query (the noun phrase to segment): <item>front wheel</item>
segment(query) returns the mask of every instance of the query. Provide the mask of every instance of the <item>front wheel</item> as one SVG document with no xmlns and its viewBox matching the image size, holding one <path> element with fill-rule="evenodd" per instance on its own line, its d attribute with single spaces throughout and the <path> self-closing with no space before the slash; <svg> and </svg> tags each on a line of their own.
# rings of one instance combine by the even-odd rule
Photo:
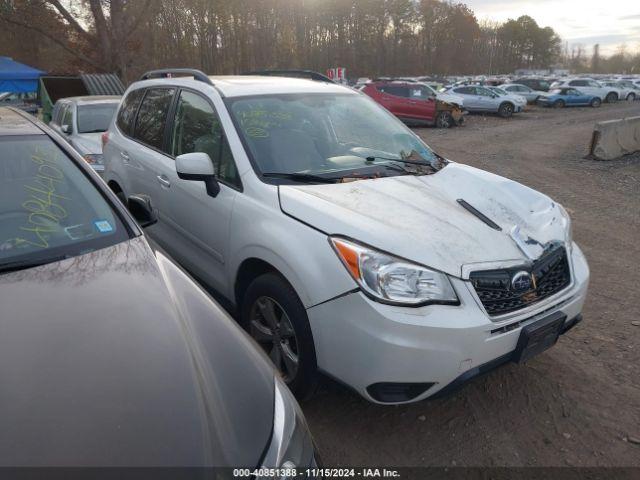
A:
<svg viewBox="0 0 640 480">
<path fill-rule="evenodd" d="M 553 107 L 556 108 L 562 108 L 566 105 L 565 104 L 563 100 L 557 100 L 553 103 Z"/>
<path fill-rule="evenodd" d="M 249 286 L 244 296 L 241 307 L 241 324 L 264 350 L 281 374 L 284 381 L 298 398 L 305 398 L 313 394 L 317 381 L 317 369 L 316 356 L 311 329 L 305 308 L 291 285 L 282 277 L 275 273 L 267 273 L 256 278 Z"/>
<path fill-rule="evenodd" d="M 628 94 L 626 100 L 630 102 L 631 102 L 635 101 L 636 95 L 632 92 Z"/>
<path fill-rule="evenodd" d="M 503 118 L 507 118 L 511 117 L 514 111 L 514 106 L 510 103 L 505 103 L 501 104 L 498 111 L 499 115 Z"/>
<path fill-rule="evenodd" d="M 436 126 L 439 128 L 450 128 L 453 124 L 453 118 L 449 112 L 447 111 L 441 111 L 443 112 L 439 112 L 436 118 Z"/>
<path fill-rule="evenodd" d="M 600 107 L 601 103 L 601 101 L 600 99 L 596 97 L 597 98 L 593 98 L 590 103 L 590 106 L 594 108 Z"/>
</svg>

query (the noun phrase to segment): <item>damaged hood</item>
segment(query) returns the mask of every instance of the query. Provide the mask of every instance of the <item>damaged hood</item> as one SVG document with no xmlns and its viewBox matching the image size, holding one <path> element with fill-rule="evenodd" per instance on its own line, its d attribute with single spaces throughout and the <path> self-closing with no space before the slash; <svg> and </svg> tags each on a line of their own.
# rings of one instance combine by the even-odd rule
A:
<svg viewBox="0 0 640 480">
<path fill-rule="evenodd" d="M 465 165 L 451 163 L 437 174 L 420 176 L 401 176 L 325 185 L 292 185 L 280 186 L 281 208 L 285 213 L 330 235 L 342 235 L 376 248 L 464 279 L 467 265 L 511 261 L 526 262 L 539 256 L 547 242 L 564 241 L 567 237 L 568 223 L 560 206 L 544 195 L 518 183 Z M 496 224 L 493 228 L 460 204 L 460 198 Z"/>
</svg>

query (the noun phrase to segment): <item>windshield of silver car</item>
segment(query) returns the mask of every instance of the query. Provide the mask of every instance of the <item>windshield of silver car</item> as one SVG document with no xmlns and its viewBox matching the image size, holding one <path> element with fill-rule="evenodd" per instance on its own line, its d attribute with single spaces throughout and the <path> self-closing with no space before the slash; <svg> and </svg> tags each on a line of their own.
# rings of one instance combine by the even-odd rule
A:
<svg viewBox="0 0 640 480">
<path fill-rule="evenodd" d="M 436 154 L 418 137 L 393 116 L 366 96 L 354 94 L 284 94 L 234 98 L 228 99 L 227 103 L 237 129 L 259 175 L 270 177 L 288 178 L 295 181 L 334 180 L 410 174 L 433 174 L 445 166 L 447 161 Z"/>
<path fill-rule="evenodd" d="M 100 192 L 65 153 L 46 135 L 0 137 L 0 149 L 3 153 L 0 163 L 0 272 L 46 263 L 107 247 L 129 238 L 129 233 Z"/>
</svg>

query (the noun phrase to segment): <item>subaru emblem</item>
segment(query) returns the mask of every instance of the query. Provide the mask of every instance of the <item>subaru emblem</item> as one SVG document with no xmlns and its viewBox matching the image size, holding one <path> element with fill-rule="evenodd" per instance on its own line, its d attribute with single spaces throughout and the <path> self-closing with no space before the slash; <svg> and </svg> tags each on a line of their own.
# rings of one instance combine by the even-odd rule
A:
<svg viewBox="0 0 640 480">
<path fill-rule="evenodd" d="M 525 271 L 520 271 L 513 275 L 511 281 L 511 285 L 513 290 L 521 292 L 531 289 L 533 283 L 532 278 L 530 273 Z"/>
</svg>

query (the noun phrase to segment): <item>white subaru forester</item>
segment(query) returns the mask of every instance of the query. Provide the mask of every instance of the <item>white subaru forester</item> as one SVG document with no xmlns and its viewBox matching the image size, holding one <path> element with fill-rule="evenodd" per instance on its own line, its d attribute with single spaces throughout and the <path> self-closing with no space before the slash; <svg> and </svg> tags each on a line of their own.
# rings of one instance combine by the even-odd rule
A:
<svg viewBox="0 0 640 480">
<path fill-rule="evenodd" d="M 580 321 L 589 279 L 587 261 L 571 237 L 571 223 L 566 211 L 550 198 L 519 183 L 442 158 L 392 115 L 360 92 L 328 82 L 266 76 L 209 77 L 193 69 L 152 71 L 130 86 L 104 140 L 105 180 L 118 195 L 147 194 L 158 211 L 159 222 L 147 232 L 198 279 L 236 305 L 240 322 L 272 359 L 291 388 L 301 397 L 311 392 L 320 371 L 352 387 L 369 400 L 380 403 L 407 403 L 450 391 L 468 379 L 508 361 L 523 362 L 553 345 L 560 335 Z"/>
</svg>

